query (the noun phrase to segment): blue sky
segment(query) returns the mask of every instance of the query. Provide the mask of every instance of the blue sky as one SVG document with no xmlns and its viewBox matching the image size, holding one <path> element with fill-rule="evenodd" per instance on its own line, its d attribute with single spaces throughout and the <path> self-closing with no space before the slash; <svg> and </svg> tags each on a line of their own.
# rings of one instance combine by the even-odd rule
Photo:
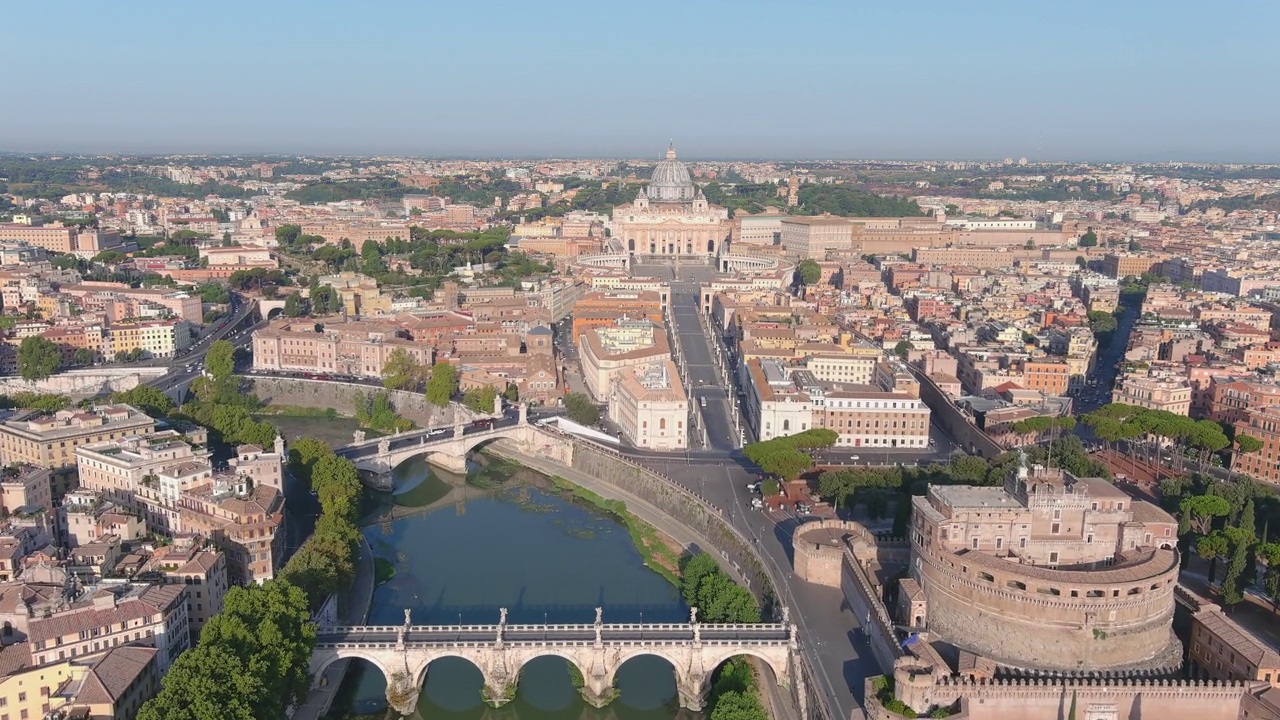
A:
<svg viewBox="0 0 1280 720">
<path fill-rule="evenodd" d="M 685 158 L 1028 158 L 1050 160 L 1183 160 L 1280 162 L 1280 53 L 1273 34 L 1280 25 L 1280 3 L 1118 0 L 989 2 L 745 0 L 560 1 L 432 0 L 148 2 L 64 3 L 14 2 L 5 7 L 2 37 L 8 68 L 0 88 L 0 151 L 388 153 L 446 156 L 658 156 L 672 137 Z"/>
</svg>

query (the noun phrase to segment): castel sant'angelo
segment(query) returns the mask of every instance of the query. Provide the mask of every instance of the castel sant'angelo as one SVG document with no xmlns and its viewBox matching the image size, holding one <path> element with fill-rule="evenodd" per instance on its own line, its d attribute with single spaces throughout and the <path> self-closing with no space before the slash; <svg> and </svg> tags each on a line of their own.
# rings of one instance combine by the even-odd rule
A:
<svg viewBox="0 0 1280 720">
<path fill-rule="evenodd" d="M 930 714 L 988 720 L 1179 720 L 1280 719 L 1280 666 L 1275 653 L 1247 648 L 1220 609 L 1178 584 L 1177 520 L 1162 509 L 1132 497 L 1101 478 L 1082 478 L 1060 469 L 1026 465 L 1024 459 L 1000 487 L 930 486 L 924 495 L 912 497 L 909 539 L 880 538 L 855 522 L 832 520 L 803 524 L 795 532 L 795 571 L 804 580 L 840 587 L 851 609 L 858 615 L 883 676 L 866 680 L 865 712 L 876 720 Z"/>
</svg>

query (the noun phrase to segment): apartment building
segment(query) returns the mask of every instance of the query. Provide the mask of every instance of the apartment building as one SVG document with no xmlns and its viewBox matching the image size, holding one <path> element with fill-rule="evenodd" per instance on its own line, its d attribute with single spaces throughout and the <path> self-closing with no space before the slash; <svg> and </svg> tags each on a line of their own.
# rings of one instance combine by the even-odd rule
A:
<svg viewBox="0 0 1280 720">
<path fill-rule="evenodd" d="M 327 321 L 322 324 L 309 320 L 281 319 L 253 333 L 254 370 L 350 375 L 360 377 L 380 377 L 387 361 L 395 350 L 402 349 L 424 366 L 431 366 L 435 360 L 433 345 L 428 342 L 407 338 L 408 331 L 393 322 L 379 323 L 368 321 Z"/>
<path fill-rule="evenodd" d="M 225 595 L 229 587 L 229 580 L 226 557 L 222 552 L 205 548 L 202 539 L 195 536 L 179 536 L 169 545 L 158 547 L 139 569 L 135 579 L 161 584 L 185 586 L 191 645 L 195 645 L 204 626 L 210 619 L 222 611 Z"/>
<path fill-rule="evenodd" d="M 816 354 L 805 363 L 805 368 L 821 381 L 867 385 L 872 384 L 875 371 L 883 355 L 882 351 L 870 345 L 858 345 L 853 347 L 851 353 Z"/>
<path fill-rule="evenodd" d="M 30 513 L 40 509 L 48 511 L 53 509 L 51 472 L 49 468 L 28 464 L 13 464 L 0 469 L 0 503 L 6 515 L 13 515 L 20 512 Z"/>
<path fill-rule="evenodd" d="M 1112 402 L 1165 411 L 1184 416 L 1190 415 L 1192 388 L 1187 378 L 1127 375 L 1119 378 L 1112 394 Z"/>
<path fill-rule="evenodd" d="M 1139 277 L 1145 273 L 1151 272 L 1161 263 L 1162 257 L 1151 255 L 1144 255 L 1108 253 L 1103 259 L 1103 272 L 1111 278 Z"/>
<path fill-rule="evenodd" d="M 212 474 L 209 450 L 192 446 L 175 431 L 162 431 L 108 442 L 84 445 L 75 449 L 81 488 L 98 494 L 101 498 L 117 504 L 143 518 L 149 530 L 166 535 L 181 531 L 178 503 L 181 494 L 208 480 Z"/>
<path fill-rule="evenodd" d="M 203 323 L 202 303 L 200 297 L 184 291 L 162 288 L 133 288 L 123 283 L 90 281 L 80 283 L 63 285 L 58 289 L 61 293 L 77 299 L 85 310 L 102 309 L 107 310 L 109 320 L 116 321 L 128 318 L 145 318 L 169 315 L 196 324 Z"/>
<path fill-rule="evenodd" d="M 0 679 L 0 720 L 44 719 L 49 720 L 129 720 L 135 717 L 142 703 L 158 692 L 160 675 L 156 661 L 158 652 L 155 648 L 140 646 L 116 646 L 97 655 L 32 667 L 28 649 L 24 645 L 10 647 L 0 653 L 0 665 L 16 669 Z M 8 657 L 22 653 L 23 657 Z"/>
<path fill-rule="evenodd" d="M 1270 483 L 1280 483 L 1280 404 L 1245 408 L 1241 417 L 1235 424 L 1237 435 L 1248 435 L 1261 441 L 1263 446 L 1259 451 L 1252 453 L 1234 452 L 1232 458 L 1233 470 Z"/>
<path fill-rule="evenodd" d="M 104 537 L 113 536 L 126 543 L 145 538 L 149 531 L 142 513 L 102 498 L 95 491 L 77 490 L 66 494 L 61 505 L 57 508 L 58 526 L 62 545 L 70 550 L 99 542 Z"/>
<path fill-rule="evenodd" d="M 75 447 L 153 433 L 156 421 L 134 407 L 123 404 L 94 406 L 91 410 L 68 409 L 52 413 L 33 411 L 20 413 L 0 424 L 0 465 L 27 463 L 56 470 L 76 465 Z"/>
<path fill-rule="evenodd" d="M 177 319 L 144 321 L 120 321 L 112 323 L 109 330 L 111 354 L 128 353 L 137 350 L 143 351 L 153 358 L 170 358 L 187 350 L 194 343 L 194 333 L 192 325 L 188 321 Z"/>
<path fill-rule="evenodd" d="M 612 326 L 622 319 L 639 320 L 648 320 L 656 324 L 662 324 L 664 320 L 663 310 L 664 304 L 661 296 L 656 291 L 593 291 L 585 293 L 577 300 L 573 312 L 573 338 L 580 338 L 588 328 Z"/>
<path fill-rule="evenodd" d="M 1243 418 L 1246 412 L 1274 405 L 1280 405 L 1280 384 L 1258 380 L 1236 378 L 1229 375 L 1209 377 L 1207 393 L 1208 417 L 1216 422 L 1233 425 Z"/>
<path fill-rule="evenodd" d="M 189 622 L 186 610 L 186 587 L 181 585 L 114 585 L 88 589 L 68 608 L 29 620 L 27 640 L 33 664 L 40 665 L 99 654 L 121 645 L 144 645 L 156 648 L 156 668 L 163 674 L 179 654 L 190 646 Z"/>
<path fill-rule="evenodd" d="M 409 226 L 401 224 L 330 223 L 303 223 L 300 232 L 305 235 L 315 235 L 323 237 L 328 244 L 337 244 L 344 240 L 349 240 L 357 251 L 369 240 L 379 244 L 385 243 L 388 238 L 405 241 L 411 239 Z"/>
<path fill-rule="evenodd" d="M 278 489 L 264 485 L 254 485 L 243 477 L 216 473 L 209 481 L 181 494 L 179 501 L 180 522 L 184 532 L 196 533 L 208 538 L 226 554 L 229 580 L 236 584 L 262 583 L 274 577 L 285 545 L 283 522 L 284 498 Z"/>
<path fill-rule="evenodd" d="M 689 403 L 674 363 L 668 358 L 643 366 L 627 367 L 612 377 L 608 406 L 610 420 L 618 424 L 627 440 L 637 447 L 661 451 L 682 451 L 688 449 L 688 431 Z"/>
<path fill-rule="evenodd" d="M 239 247 L 202 246 L 197 250 L 201 259 L 207 258 L 209 267 L 228 265 L 266 267 L 275 268 L 279 266 L 268 249 L 260 247 Z"/>
</svg>

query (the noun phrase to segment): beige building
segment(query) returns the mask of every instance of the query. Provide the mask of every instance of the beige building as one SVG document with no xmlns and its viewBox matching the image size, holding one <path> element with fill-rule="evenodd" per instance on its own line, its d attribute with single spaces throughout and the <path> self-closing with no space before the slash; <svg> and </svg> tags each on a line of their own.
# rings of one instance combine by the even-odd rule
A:
<svg viewBox="0 0 1280 720">
<path fill-rule="evenodd" d="M 1119 378 L 1112 394 L 1112 402 L 1165 411 L 1184 416 L 1189 415 L 1191 403 L 1192 387 L 1186 378 L 1169 378 L 1126 375 Z"/>
<path fill-rule="evenodd" d="M 209 481 L 183 493 L 179 499 L 180 522 L 184 532 L 196 533 L 209 538 L 227 555 L 229 581 L 236 584 L 262 583 L 274 577 L 285 546 L 285 533 L 282 527 L 284 498 L 278 489 L 264 485 L 254 485 L 241 476 L 215 475 Z"/>
<path fill-rule="evenodd" d="M 185 586 L 175 585 L 151 586 L 122 585 L 105 587 L 85 592 L 89 596 L 50 616 L 30 619 L 27 639 L 33 662 L 38 665 L 99 654 L 119 645 L 139 644 L 157 648 L 157 667 L 162 673 L 190 645 Z"/>
<path fill-rule="evenodd" d="M 754 358 L 746 362 L 746 415 L 760 441 L 794 434 L 813 428 L 831 429 L 837 432 L 837 446 L 851 448 L 902 448 L 922 450 L 928 447 L 931 416 L 929 408 L 914 394 L 863 383 L 824 380 L 804 367 L 789 368 L 777 359 Z M 871 365 L 868 381 L 877 376 L 875 363 Z M 896 389 L 896 373 L 890 373 L 889 384 Z M 834 373 L 828 366 L 828 375 L 845 376 L 838 367 Z"/>
<path fill-rule="evenodd" d="M 0 667 L 13 669 L 0 678 L 0 719 L 13 720 L 46 718 L 60 720 L 133 720 L 143 702 L 158 692 L 160 675 L 156 662 L 158 652 L 155 648 L 131 645 L 114 647 L 97 655 L 33 667 L 27 645 L 17 645 L 0 652 Z"/>
<path fill-rule="evenodd" d="M 178 513 L 178 500 L 181 494 L 206 481 L 212 474 L 208 450 L 195 448 L 174 431 L 164 431 L 78 447 L 75 452 L 81 489 L 97 493 L 99 497 L 114 503 L 144 518 L 148 529 L 156 533 L 169 534 L 181 531 Z"/>
<path fill-rule="evenodd" d="M 140 568 L 137 579 L 171 585 L 186 586 L 186 599 L 191 641 L 192 647 L 197 643 L 201 631 L 208 620 L 222 611 L 224 598 L 229 586 L 229 581 L 225 554 L 219 551 L 206 549 L 197 537 L 185 536 L 176 538 L 168 545 L 158 547 Z"/>
<path fill-rule="evenodd" d="M 621 319 L 611 326 L 586 329 L 579 338 L 581 366 L 585 384 L 590 394 L 597 400 L 605 400 L 610 394 L 614 379 L 625 370 L 648 366 L 654 362 L 670 358 L 670 350 L 665 331 L 662 327 L 648 320 Z"/>
<path fill-rule="evenodd" d="M 846 218 L 824 215 L 812 217 L 788 217 L 781 222 L 780 231 L 781 244 L 789 254 L 800 258 L 825 259 L 827 251 L 848 251 L 851 247 L 854 224 Z"/>
<path fill-rule="evenodd" d="M 171 358 L 189 348 L 194 340 L 192 326 L 188 321 L 177 319 L 144 321 L 120 321 L 112 323 L 109 328 L 109 351 L 111 356 L 136 350 L 144 351 L 152 358 Z"/>
<path fill-rule="evenodd" d="M 6 465 L 0 472 L 0 502 L 6 515 L 13 515 L 20 511 L 29 513 L 38 508 L 48 511 L 53 509 L 51 473 L 49 468 L 28 464 Z"/>
<path fill-rule="evenodd" d="M 331 286 L 342 300 L 344 309 L 348 316 L 376 315 L 391 312 L 393 298 L 391 293 L 382 293 L 375 279 L 356 272 L 343 272 L 336 275 L 322 276 L 317 280 L 317 284 Z"/>
<path fill-rule="evenodd" d="M 56 413 L 46 413 L 35 411 L 19 414 L 0 424 L 0 464 L 27 463 L 56 470 L 76 465 L 75 448 L 83 445 L 115 440 L 154 432 L 155 420 L 130 405 L 117 404 L 96 406 L 91 410 L 63 410 Z"/>
<path fill-rule="evenodd" d="M 648 187 L 641 189 L 636 199 L 629 205 L 618 206 L 614 210 L 612 222 L 613 237 L 620 240 L 629 253 L 672 256 L 718 254 L 729 235 L 730 226 L 727 209 L 709 204 L 701 190 L 695 186 L 685 165 L 677 160 L 674 147 L 669 147 L 664 160 L 657 164 Z"/>
<path fill-rule="evenodd" d="M 675 366 L 669 358 L 646 365 L 626 368 L 613 377 L 609 399 L 609 418 L 620 427 L 624 436 L 636 447 L 662 451 L 682 451 L 688 449 L 688 429 L 689 403 Z"/>
</svg>

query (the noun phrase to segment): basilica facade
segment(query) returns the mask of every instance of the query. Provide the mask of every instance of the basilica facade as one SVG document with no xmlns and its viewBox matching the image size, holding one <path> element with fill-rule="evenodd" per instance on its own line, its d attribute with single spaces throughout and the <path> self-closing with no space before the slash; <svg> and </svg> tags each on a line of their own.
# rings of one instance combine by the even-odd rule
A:
<svg viewBox="0 0 1280 720">
<path fill-rule="evenodd" d="M 629 253 L 670 256 L 685 255 L 717 255 L 731 232 L 727 209 L 709 204 L 701 190 L 695 186 L 685 165 L 677 159 L 675 148 L 670 146 L 664 160 L 657 164 L 648 187 L 642 189 L 632 203 L 615 207 L 612 222 L 613 237 L 620 239 Z"/>
</svg>

